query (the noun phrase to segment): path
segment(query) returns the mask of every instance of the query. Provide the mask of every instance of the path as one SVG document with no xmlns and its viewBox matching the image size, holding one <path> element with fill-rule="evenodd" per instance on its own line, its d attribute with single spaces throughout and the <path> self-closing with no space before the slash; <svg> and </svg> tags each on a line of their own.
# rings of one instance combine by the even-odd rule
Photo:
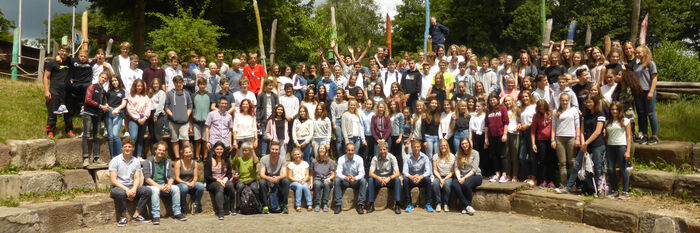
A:
<svg viewBox="0 0 700 233">
<path fill-rule="evenodd" d="M 287 215 L 276 214 L 264 215 L 246 215 L 228 216 L 221 222 L 209 212 L 195 216 L 188 215 L 188 222 L 179 222 L 171 218 L 161 219 L 161 226 L 155 226 L 150 223 L 136 224 L 131 222 L 125 227 L 117 227 L 116 223 L 99 227 L 82 229 L 74 232 L 235 232 L 336 232 L 368 232 L 372 231 L 385 232 L 455 232 L 460 229 L 476 232 L 572 232 L 580 233 L 589 232 L 607 232 L 607 231 L 580 224 L 542 219 L 513 214 L 479 211 L 473 216 L 464 215 L 456 212 L 427 214 L 424 209 L 417 209 L 410 213 L 403 213 L 397 216 L 392 211 L 386 210 L 360 216 L 354 210 L 335 215 L 331 212 L 325 213 L 306 212 L 305 210 L 299 213 L 294 212 Z M 269 219 L 265 223 L 262 219 Z"/>
</svg>

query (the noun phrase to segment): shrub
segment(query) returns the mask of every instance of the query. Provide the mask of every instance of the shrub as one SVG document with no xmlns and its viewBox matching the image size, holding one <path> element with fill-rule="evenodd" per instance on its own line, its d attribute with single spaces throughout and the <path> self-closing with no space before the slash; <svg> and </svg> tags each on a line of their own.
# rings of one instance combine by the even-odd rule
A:
<svg viewBox="0 0 700 233">
<path fill-rule="evenodd" d="M 660 46 L 654 49 L 653 55 L 658 68 L 658 76 L 660 81 L 694 82 L 700 82 L 700 61 L 698 58 L 698 54 L 689 49 L 685 43 L 681 41 L 663 41 Z"/>
</svg>

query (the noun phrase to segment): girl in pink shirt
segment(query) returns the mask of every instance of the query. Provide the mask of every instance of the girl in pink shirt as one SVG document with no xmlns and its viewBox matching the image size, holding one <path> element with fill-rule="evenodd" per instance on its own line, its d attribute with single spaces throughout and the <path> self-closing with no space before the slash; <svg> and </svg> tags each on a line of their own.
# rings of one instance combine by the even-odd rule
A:
<svg viewBox="0 0 700 233">
<path fill-rule="evenodd" d="M 129 124 L 129 134 L 132 140 L 136 141 L 136 157 L 143 161 L 142 155 L 144 136 L 147 124 L 146 124 L 151 112 L 151 100 L 147 95 L 145 82 L 137 78 L 131 88 L 130 95 L 127 100 L 127 111 L 130 117 Z"/>
</svg>

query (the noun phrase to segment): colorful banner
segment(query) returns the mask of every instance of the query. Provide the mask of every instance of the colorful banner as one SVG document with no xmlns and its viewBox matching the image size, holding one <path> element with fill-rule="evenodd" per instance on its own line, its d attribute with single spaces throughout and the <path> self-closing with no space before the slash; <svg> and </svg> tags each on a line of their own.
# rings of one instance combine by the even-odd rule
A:
<svg viewBox="0 0 700 233">
<path fill-rule="evenodd" d="M 645 45 L 646 43 L 647 28 L 648 26 L 649 15 L 648 12 L 645 16 L 644 20 L 642 21 L 640 33 L 639 38 L 639 45 Z"/>
</svg>

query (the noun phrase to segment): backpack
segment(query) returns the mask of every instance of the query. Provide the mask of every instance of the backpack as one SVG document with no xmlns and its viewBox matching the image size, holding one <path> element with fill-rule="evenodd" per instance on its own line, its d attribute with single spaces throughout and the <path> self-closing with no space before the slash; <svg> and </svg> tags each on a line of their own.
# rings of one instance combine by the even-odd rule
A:
<svg viewBox="0 0 700 233">
<path fill-rule="evenodd" d="M 260 213 L 260 211 L 262 207 L 260 203 L 257 199 L 256 196 L 250 187 L 246 185 L 244 187 L 240 197 L 240 203 L 239 210 L 240 208 L 240 213 L 246 215 L 256 214 Z"/>
</svg>

